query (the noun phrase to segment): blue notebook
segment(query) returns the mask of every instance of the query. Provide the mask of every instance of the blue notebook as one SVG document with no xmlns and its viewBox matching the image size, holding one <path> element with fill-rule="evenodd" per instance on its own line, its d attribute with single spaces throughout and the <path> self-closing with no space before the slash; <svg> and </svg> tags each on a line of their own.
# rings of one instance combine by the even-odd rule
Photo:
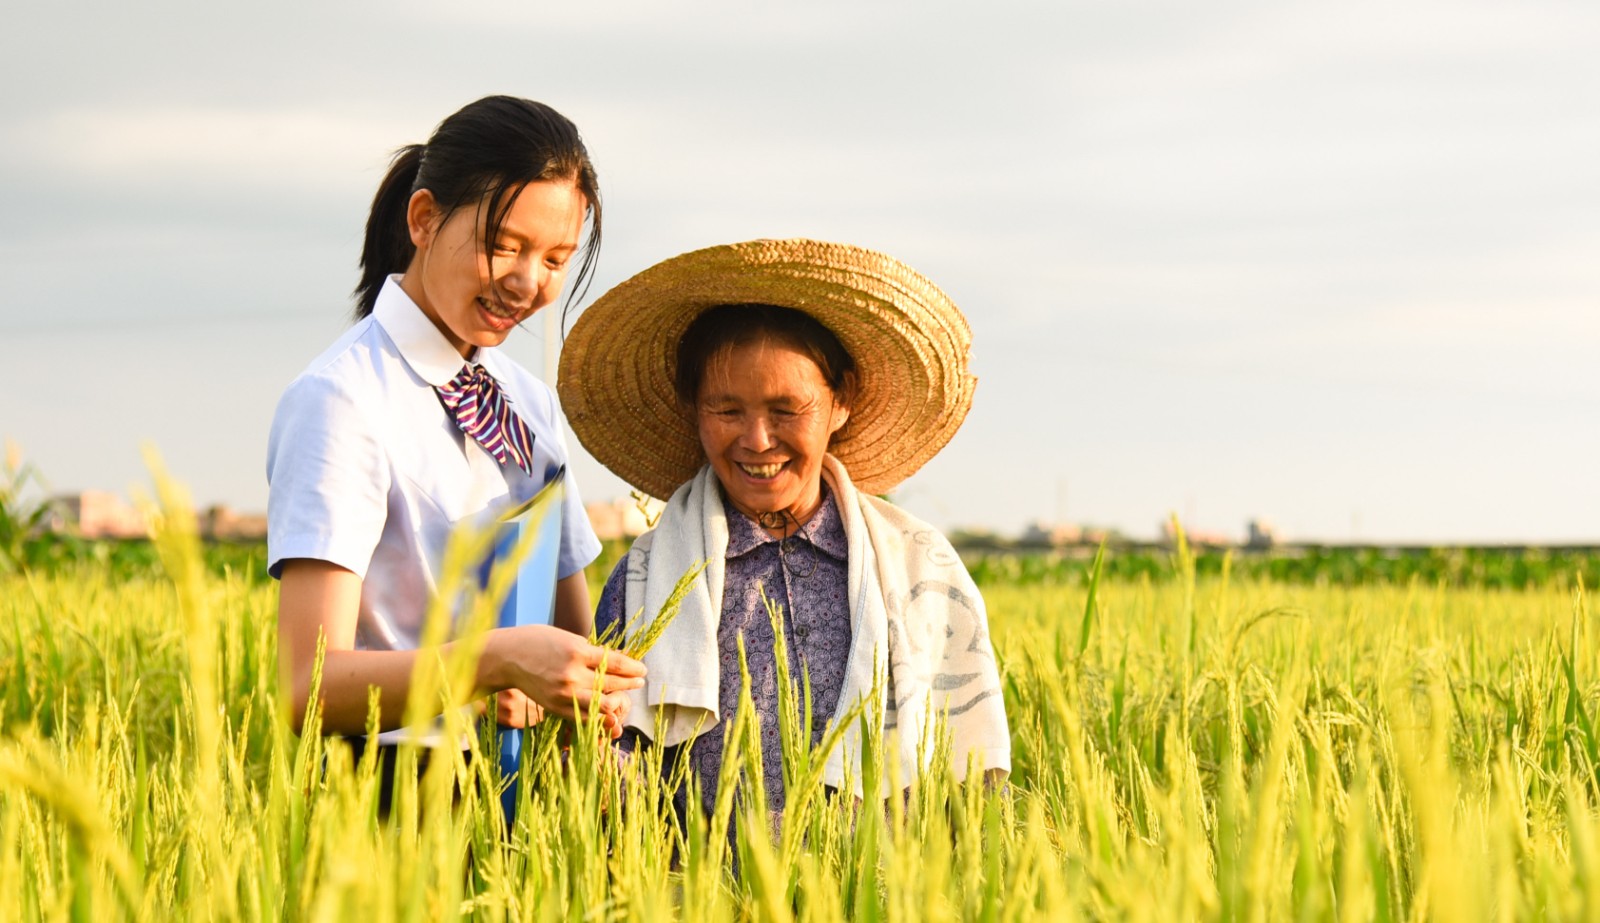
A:
<svg viewBox="0 0 1600 923">
<path fill-rule="evenodd" d="M 498 532 L 493 551 L 479 569 L 480 586 L 486 587 L 495 568 L 512 567 L 516 569 L 515 581 L 500 609 L 498 627 L 552 624 L 557 575 L 557 564 L 561 542 L 565 471 L 564 466 L 530 499 L 501 514 L 495 526 Z M 524 733 L 521 729 L 498 728 L 499 759 L 503 777 L 515 779 L 520 762 Z M 514 780 L 502 795 L 502 805 L 508 825 L 513 819 L 517 796 L 517 787 Z"/>
</svg>

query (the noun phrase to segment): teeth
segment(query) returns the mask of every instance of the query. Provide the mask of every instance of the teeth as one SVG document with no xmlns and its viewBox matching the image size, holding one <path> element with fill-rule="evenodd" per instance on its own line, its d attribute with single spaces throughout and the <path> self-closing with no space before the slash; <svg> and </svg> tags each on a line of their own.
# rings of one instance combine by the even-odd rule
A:
<svg viewBox="0 0 1600 923">
<path fill-rule="evenodd" d="M 774 477 L 778 474 L 782 467 L 782 463 L 775 463 L 763 465 L 750 465 L 741 463 L 740 468 L 753 477 L 761 479 L 769 479 Z"/>
<path fill-rule="evenodd" d="M 487 299 L 479 298 L 478 301 L 487 311 L 497 317 L 505 319 L 513 319 L 517 317 L 518 312 L 508 308 L 502 308 L 496 303 Z"/>
</svg>

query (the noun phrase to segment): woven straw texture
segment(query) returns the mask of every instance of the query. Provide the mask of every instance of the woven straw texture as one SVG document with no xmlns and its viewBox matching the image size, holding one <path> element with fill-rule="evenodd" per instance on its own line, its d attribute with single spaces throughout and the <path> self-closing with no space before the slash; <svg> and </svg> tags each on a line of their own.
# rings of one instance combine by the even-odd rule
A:
<svg viewBox="0 0 1600 923">
<path fill-rule="evenodd" d="M 968 372 L 971 331 L 960 311 L 932 282 L 892 257 L 859 247 L 799 239 L 754 241 L 693 251 L 659 263 L 609 290 L 581 315 L 564 344 L 558 374 L 559 395 L 574 434 L 593 456 L 621 478 L 652 497 L 667 498 L 705 463 L 693 420 L 679 407 L 672 384 L 678 344 L 689 323 L 705 309 L 722 304 L 763 303 L 803 310 L 833 331 L 858 365 L 860 389 L 848 422 L 835 436 L 830 450 L 846 467 L 859 490 L 884 494 L 917 470 L 947 444 L 969 411 L 976 379 Z"/>
</svg>

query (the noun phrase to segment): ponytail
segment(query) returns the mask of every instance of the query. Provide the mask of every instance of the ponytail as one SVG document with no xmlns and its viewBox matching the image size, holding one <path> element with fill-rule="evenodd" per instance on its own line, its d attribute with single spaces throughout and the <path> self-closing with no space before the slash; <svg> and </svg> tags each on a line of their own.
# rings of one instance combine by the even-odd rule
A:
<svg viewBox="0 0 1600 923">
<path fill-rule="evenodd" d="M 361 278 L 355 291 L 357 320 L 370 315 L 389 275 L 406 271 L 415 253 L 408 229 L 407 212 L 411 195 L 424 187 L 434 195 L 441 222 L 462 206 L 484 206 L 483 248 L 486 260 L 507 208 L 520 187 L 530 182 L 572 180 L 587 201 L 589 231 L 575 275 L 571 278 L 564 312 L 587 291 L 601 240 L 601 203 L 596 172 L 574 124 L 553 109 L 535 101 L 506 96 L 489 96 L 470 104 L 443 120 L 425 145 L 411 144 L 397 151 L 371 205 L 360 262 Z"/>
<path fill-rule="evenodd" d="M 415 251 L 408 229 L 407 211 L 426 148 L 420 144 L 411 144 L 396 152 L 374 198 L 366 227 L 360 263 L 361 279 L 355 291 L 357 300 L 356 319 L 364 318 L 373 311 L 379 293 L 389 275 L 406 270 Z"/>
</svg>

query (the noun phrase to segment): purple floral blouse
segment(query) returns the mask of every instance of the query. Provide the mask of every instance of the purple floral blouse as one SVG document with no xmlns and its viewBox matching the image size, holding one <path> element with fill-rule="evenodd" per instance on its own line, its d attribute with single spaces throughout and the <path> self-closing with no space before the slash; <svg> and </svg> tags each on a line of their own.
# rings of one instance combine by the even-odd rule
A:
<svg viewBox="0 0 1600 923">
<path fill-rule="evenodd" d="M 847 542 L 840 514 L 831 491 L 824 481 L 822 502 L 816 514 L 794 534 L 780 541 L 723 499 L 729 532 L 722 610 L 718 634 L 721 667 L 719 701 L 723 719 L 694 739 L 667 752 L 663 764 L 667 771 L 685 754 L 700 783 L 703 808 L 709 815 L 714 803 L 726 728 L 740 693 L 739 639 L 743 637 L 754 705 L 760 719 L 764 781 L 771 811 L 780 813 L 785 802 L 779 732 L 779 704 L 773 628 L 759 591 L 764 586 L 767 598 L 782 607 L 792 681 L 798 686 L 809 672 L 812 701 L 811 744 L 819 744 L 837 705 L 849 656 L 851 637 L 848 598 Z M 626 558 L 615 567 L 601 595 L 595 618 L 598 633 L 623 620 Z M 618 746 L 631 752 L 644 738 L 628 728 Z M 675 796 L 679 812 L 687 808 L 685 792 Z"/>
</svg>

